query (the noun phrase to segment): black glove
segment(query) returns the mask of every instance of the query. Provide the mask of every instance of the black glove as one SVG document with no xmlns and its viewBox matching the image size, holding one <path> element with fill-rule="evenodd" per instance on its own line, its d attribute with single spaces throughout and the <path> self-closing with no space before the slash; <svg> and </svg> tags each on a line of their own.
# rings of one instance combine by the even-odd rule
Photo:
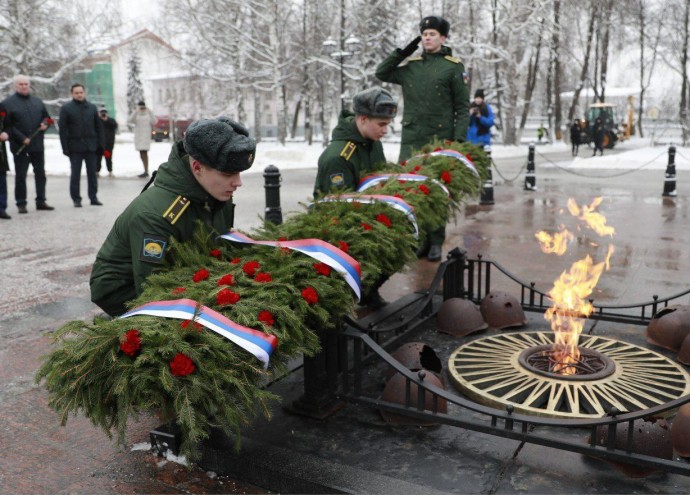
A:
<svg viewBox="0 0 690 495">
<path fill-rule="evenodd" d="M 414 53 L 421 40 L 421 36 L 418 36 L 410 42 L 407 46 L 402 49 L 397 49 L 400 55 L 404 57 L 408 57 Z"/>
</svg>

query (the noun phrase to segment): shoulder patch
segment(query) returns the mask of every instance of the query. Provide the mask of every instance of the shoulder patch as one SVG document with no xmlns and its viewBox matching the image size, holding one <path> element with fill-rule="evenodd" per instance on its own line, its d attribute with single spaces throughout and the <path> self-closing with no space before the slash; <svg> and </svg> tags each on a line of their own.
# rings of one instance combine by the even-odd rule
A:
<svg viewBox="0 0 690 495">
<path fill-rule="evenodd" d="M 186 198 L 180 195 L 173 202 L 163 214 L 163 216 L 170 224 L 174 225 L 184 212 L 190 205 L 190 201 Z"/>
<path fill-rule="evenodd" d="M 457 58 L 450 55 L 447 55 L 443 58 L 457 64 L 461 63 L 461 60 Z"/>
<path fill-rule="evenodd" d="M 409 62 L 418 61 L 423 60 L 423 57 L 421 56 L 417 56 L 415 57 L 411 57 L 406 60 Z"/>
<path fill-rule="evenodd" d="M 341 173 L 334 173 L 336 174 L 332 174 L 329 176 L 330 182 L 330 186 L 333 187 L 339 188 L 344 186 L 345 184 L 344 175 Z"/>
<path fill-rule="evenodd" d="M 139 256 L 139 260 L 151 263 L 161 264 L 164 262 L 165 252 L 168 242 L 167 238 L 151 234 L 144 234 Z"/>
<path fill-rule="evenodd" d="M 355 143 L 348 141 L 341 151 L 340 156 L 345 158 L 345 159 L 349 161 L 352 155 L 355 151 L 357 147 Z"/>
</svg>

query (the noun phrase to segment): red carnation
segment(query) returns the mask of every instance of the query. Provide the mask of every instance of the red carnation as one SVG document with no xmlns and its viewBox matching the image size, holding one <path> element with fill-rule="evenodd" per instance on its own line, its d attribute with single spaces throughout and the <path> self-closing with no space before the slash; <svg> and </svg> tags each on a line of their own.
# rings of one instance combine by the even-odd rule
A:
<svg viewBox="0 0 690 495">
<path fill-rule="evenodd" d="M 451 175 L 449 171 L 443 171 L 440 178 L 441 178 L 441 180 L 447 184 L 450 184 L 452 179 L 451 180 Z"/>
<path fill-rule="evenodd" d="M 175 295 L 179 294 L 186 291 L 186 288 L 184 287 L 177 287 L 172 290 L 172 294 Z"/>
<path fill-rule="evenodd" d="M 420 171 L 423 168 L 419 165 L 418 165 L 414 167 L 413 171 L 416 172 Z"/>
<path fill-rule="evenodd" d="M 394 197 L 401 199 L 403 199 L 403 196 L 401 194 L 397 193 L 393 195 L 395 196 Z"/>
<path fill-rule="evenodd" d="M 194 273 L 193 280 L 196 283 L 208 279 L 210 275 L 209 271 L 205 269 L 201 269 Z"/>
<path fill-rule="evenodd" d="M 222 255 L 222 252 L 218 249 L 212 249 L 209 253 L 209 255 L 218 259 L 221 259 Z"/>
<path fill-rule="evenodd" d="M 282 236 L 277 240 L 282 241 L 286 241 L 288 240 L 287 237 L 283 236 Z"/>
<path fill-rule="evenodd" d="M 203 326 L 198 322 L 191 320 L 185 320 L 180 323 L 182 328 L 186 329 L 188 328 L 191 323 L 195 329 L 200 332 L 202 330 Z"/>
<path fill-rule="evenodd" d="M 4 118 L 6 116 L 6 112 L 2 111 L 1 113 L 0 111 L 0 117 Z"/>
<path fill-rule="evenodd" d="M 406 166 L 407 162 L 408 161 L 403 161 L 402 163 L 401 161 L 401 166 L 404 166 L 402 167 Z"/>
<path fill-rule="evenodd" d="M 220 286 L 225 285 L 230 286 L 234 284 L 234 278 L 232 274 L 226 274 L 219 279 L 217 285 Z"/>
<path fill-rule="evenodd" d="M 237 257 L 236 257 L 232 259 L 230 263 L 233 264 L 239 264 L 241 262 L 241 258 Z"/>
<path fill-rule="evenodd" d="M 307 287 L 301 291 L 301 294 L 303 298 L 308 304 L 312 305 L 317 303 L 318 301 L 318 294 L 315 289 L 311 287 Z"/>
<path fill-rule="evenodd" d="M 368 231 L 373 229 L 373 227 L 367 223 L 362 223 L 361 225 L 363 229 Z"/>
<path fill-rule="evenodd" d="M 442 151 L 442 148 L 438 147 L 433 150 L 435 152 Z"/>
<path fill-rule="evenodd" d="M 112 156 L 112 152 L 110 150 L 106 150 L 103 152 L 103 156 L 106 158 L 111 158 Z"/>
<path fill-rule="evenodd" d="M 257 273 L 254 279 L 257 282 L 262 283 L 271 282 L 272 278 L 270 274 L 265 272 L 260 272 L 258 273 Z"/>
<path fill-rule="evenodd" d="M 428 195 L 430 194 L 430 190 L 429 189 L 425 184 L 421 184 L 418 188 L 423 194 Z"/>
<path fill-rule="evenodd" d="M 318 262 L 320 263 L 314 263 L 313 266 L 317 273 L 318 273 L 325 276 L 329 276 L 331 272 L 331 267 L 328 265 L 324 263 Z"/>
<path fill-rule="evenodd" d="M 181 377 L 187 376 L 195 371 L 195 366 L 192 360 L 186 355 L 181 353 L 177 353 L 173 359 L 169 364 L 170 366 L 171 372 L 174 376 Z"/>
<path fill-rule="evenodd" d="M 134 357 L 141 347 L 141 340 L 139 331 L 135 329 L 131 329 L 125 333 L 125 339 L 120 345 L 120 350 L 127 355 L 131 357 Z"/>
<path fill-rule="evenodd" d="M 274 316 L 270 312 L 266 310 L 262 310 L 258 315 L 258 320 L 262 323 L 266 325 L 271 327 L 274 325 L 275 321 Z"/>
<path fill-rule="evenodd" d="M 45 121 L 46 125 L 50 126 L 54 124 L 54 120 L 51 118 L 46 118 Z"/>
<path fill-rule="evenodd" d="M 240 299 L 240 295 L 232 290 L 226 288 L 221 290 L 220 290 L 216 297 L 216 304 L 220 306 L 226 305 L 233 304 L 237 303 Z"/>
<path fill-rule="evenodd" d="M 261 267 L 260 263 L 256 261 L 249 261 L 243 265 L 243 269 L 244 273 L 251 277 L 255 275 L 257 270 Z"/>
<path fill-rule="evenodd" d="M 473 158 L 471 154 L 469 153 L 468 153 L 464 156 L 471 161 L 473 161 Z"/>
<path fill-rule="evenodd" d="M 384 214 L 378 214 L 376 218 L 377 221 L 383 224 L 387 227 L 390 228 L 392 224 L 391 220 Z"/>
<path fill-rule="evenodd" d="M 338 241 L 339 243 L 339 249 L 344 252 L 348 252 L 349 248 L 349 246 L 346 242 L 342 241 Z"/>
</svg>

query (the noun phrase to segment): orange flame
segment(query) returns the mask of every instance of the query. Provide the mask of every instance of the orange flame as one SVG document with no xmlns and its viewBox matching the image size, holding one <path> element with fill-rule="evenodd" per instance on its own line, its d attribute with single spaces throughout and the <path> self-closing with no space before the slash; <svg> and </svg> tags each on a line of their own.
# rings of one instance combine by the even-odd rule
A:
<svg viewBox="0 0 690 495">
<path fill-rule="evenodd" d="M 584 321 L 591 313 L 594 308 L 588 299 L 604 271 L 610 269 L 610 258 L 614 251 L 613 246 L 609 245 L 605 261 L 595 264 L 589 255 L 573 264 L 568 272 L 563 272 L 555 282 L 548 294 L 553 304 L 545 313 L 545 317 L 550 323 L 555 335 L 553 354 L 553 358 L 556 363 L 552 371 L 566 375 L 575 374 L 577 370 L 573 365 L 579 362 L 580 354 L 578 347 L 579 336 L 584 326 Z M 571 197 L 568 201 L 568 208 L 571 214 L 584 222 L 600 235 L 613 235 L 614 228 L 606 225 L 606 218 L 594 210 L 601 202 L 601 198 L 596 198 L 589 206 L 579 207 Z M 542 231 L 536 234 L 543 252 L 561 255 L 565 253 L 568 241 L 575 237 L 562 226 L 561 231 L 552 236 Z"/>
</svg>

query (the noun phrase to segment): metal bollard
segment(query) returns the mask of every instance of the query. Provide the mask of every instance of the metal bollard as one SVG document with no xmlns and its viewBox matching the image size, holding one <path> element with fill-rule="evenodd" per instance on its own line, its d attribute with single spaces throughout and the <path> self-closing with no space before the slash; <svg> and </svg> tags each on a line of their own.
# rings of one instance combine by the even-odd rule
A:
<svg viewBox="0 0 690 495">
<path fill-rule="evenodd" d="M 491 145 L 485 145 L 484 149 L 490 161 L 490 164 L 488 170 L 488 178 L 484 181 L 480 199 L 480 205 L 494 205 L 494 192 L 492 175 L 491 164 L 492 164 L 491 157 Z"/>
<path fill-rule="evenodd" d="M 265 221 L 278 225 L 282 224 L 282 211 L 280 203 L 280 184 L 282 180 L 279 169 L 274 165 L 268 165 L 264 170 L 263 176 L 265 181 L 265 199 L 266 203 L 265 212 Z"/>
<path fill-rule="evenodd" d="M 537 189 L 536 185 L 535 168 L 534 156 L 535 154 L 535 144 L 530 142 L 528 157 L 527 168 L 524 185 L 524 190 L 529 191 L 536 191 Z"/>
<path fill-rule="evenodd" d="M 664 188 L 662 196 L 674 197 L 677 195 L 676 186 L 676 173 L 675 160 L 676 148 L 674 145 L 670 145 L 668 151 L 668 164 L 666 169 L 665 174 Z"/>
</svg>

